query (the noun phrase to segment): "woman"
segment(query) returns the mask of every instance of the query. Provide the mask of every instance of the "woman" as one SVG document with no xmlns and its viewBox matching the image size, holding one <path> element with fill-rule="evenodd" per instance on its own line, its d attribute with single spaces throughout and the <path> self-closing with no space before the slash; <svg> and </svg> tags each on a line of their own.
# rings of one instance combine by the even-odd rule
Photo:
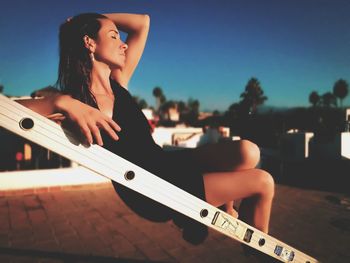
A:
<svg viewBox="0 0 350 263">
<path fill-rule="evenodd" d="M 274 191 L 274 183 L 272 177 L 266 172 L 255 168 L 260 156 L 258 146 L 248 141 L 227 141 L 212 145 L 207 145 L 190 150 L 170 152 L 165 152 L 153 141 L 147 121 L 127 90 L 128 83 L 143 53 L 149 29 L 149 19 L 148 15 L 124 14 L 81 14 L 66 21 L 60 28 L 60 55 L 59 74 L 57 84 L 65 94 L 32 101 L 20 101 L 26 106 L 56 121 L 68 120 L 76 125 L 85 139 L 90 145 L 94 141 L 106 148 L 217 207 L 226 204 L 227 212 L 236 216 L 232 200 L 243 199 L 239 208 L 239 214 L 241 219 L 267 233 Z M 161 221 L 173 219 L 175 223 L 184 229 L 183 234 L 185 239 L 193 243 L 200 243 L 207 235 L 206 227 L 173 211 L 168 208 L 122 186 L 114 183 L 115 189 L 128 206 L 140 215 L 154 221 Z M 128 33 L 126 44 L 121 40 L 118 29 Z"/>
</svg>

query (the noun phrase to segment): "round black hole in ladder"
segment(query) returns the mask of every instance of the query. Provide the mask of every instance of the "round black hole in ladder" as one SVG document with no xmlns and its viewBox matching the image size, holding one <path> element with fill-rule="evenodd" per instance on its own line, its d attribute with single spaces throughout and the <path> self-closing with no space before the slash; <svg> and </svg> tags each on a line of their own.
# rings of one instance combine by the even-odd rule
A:
<svg viewBox="0 0 350 263">
<path fill-rule="evenodd" d="M 135 175 L 136 174 L 132 171 L 127 171 L 125 174 L 125 178 L 126 180 L 130 180 L 134 179 Z"/>
<path fill-rule="evenodd" d="M 207 216 L 208 214 L 208 210 L 206 209 L 202 209 L 200 213 L 200 216 L 203 218 Z"/>
<path fill-rule="evenodd" d="M 29 129 L 33 128 L 34 124 L 34 121 L 30 118 L 23 118 L 19 123 L 21 129 L 25 130 L 29 130 Z"/>
<path fill-rule="evenodd" d="M 265 243 L 265 239 L 264 238 L 260 238 L 259 243 L 258 241 L 259 245 L 259 246 L 263 246 Z"/>
</svg>

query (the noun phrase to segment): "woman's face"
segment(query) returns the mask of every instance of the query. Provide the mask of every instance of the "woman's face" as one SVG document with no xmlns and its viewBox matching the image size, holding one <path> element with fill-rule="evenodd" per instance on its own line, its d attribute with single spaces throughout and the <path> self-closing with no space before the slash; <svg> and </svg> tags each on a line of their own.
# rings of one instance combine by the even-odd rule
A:
<svg viewBox="0 0 350 263">
<path fill-rule="evenodd" d="M 119 32 L 116 26 L 111 20 L 107 19 L 99 19 L 100 23 L 101 23 L 101 27 L 98 33 L 98 37 L 96 41 L 96 46 L 94 55 L 96 60 L 105 63 L 112 69 L 119 68 L 123 68 L 125 62 L 126 56 L 125 52 L 127 48 L 127 46 L 120 38 Z"/>
</svg>

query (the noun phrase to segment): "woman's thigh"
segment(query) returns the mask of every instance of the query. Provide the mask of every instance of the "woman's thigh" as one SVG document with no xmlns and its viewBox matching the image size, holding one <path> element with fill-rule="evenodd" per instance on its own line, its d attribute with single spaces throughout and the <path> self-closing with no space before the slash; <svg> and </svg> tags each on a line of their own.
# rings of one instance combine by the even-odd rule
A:
<svg viewBox="0 0 350 263">
<path fill-rule="evenodd" d="M 225 140 L 214 144 L 210 144 L 201 146 L 192 150 L 191 153 L 193 159 L 196 165 L 199 165 L 201 170 L 205 172 L 222 172 L 236 170 L 245 170 L 255 168 L 258 162 L 260 157 L 260 153 L 258 147 L 254 144 L 249 141 L 245 140 L 233 141 L 229 140 Z"/>
</svg>

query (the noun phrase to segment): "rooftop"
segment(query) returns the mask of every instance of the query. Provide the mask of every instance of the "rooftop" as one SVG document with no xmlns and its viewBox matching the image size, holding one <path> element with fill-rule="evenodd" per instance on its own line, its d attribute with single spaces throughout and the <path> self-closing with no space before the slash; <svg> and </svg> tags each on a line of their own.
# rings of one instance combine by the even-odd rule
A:
<svg viewBox="0 0 350 263">
<path fill-rule="evenodd" d="M 81 262 L 148 262 L 152 261 L 175 262 L 257 262 L 244 256 L 239 243 L 211 230 L 208 238 L 202 245 L 193 246 L 182 239 L 180 230 L 170 222 L 162 223 L 154 223 L 140 218 L 124 205 L 109 182 L 75 186 L 67 186 L 47 188 L 41 194 L 39 190 L 3 191 L 0 195 L 0 262 L 36 262 L 40 263 Z M 348 194 L 318 190 L 303 189 L 287 185 L 277 184 L 275 201 L 273 207 L 270 228 L 271 235 L 318 259 L 322 262 L 350 262 L 350 199 Z"/>
</svg>

